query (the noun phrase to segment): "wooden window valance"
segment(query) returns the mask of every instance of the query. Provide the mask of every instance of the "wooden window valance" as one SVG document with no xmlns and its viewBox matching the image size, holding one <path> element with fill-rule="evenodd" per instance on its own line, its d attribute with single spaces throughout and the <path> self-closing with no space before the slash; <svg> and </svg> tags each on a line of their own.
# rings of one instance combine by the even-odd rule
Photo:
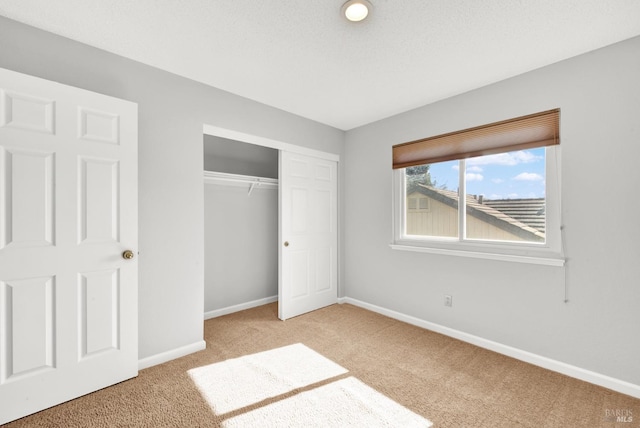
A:
<svg viewBox="0 0 640 428">
<path fill-rule="evenodd" d="M 547 111 L 445 134 L 400 144 L 393 146 L 393 169 L 486 155 L 556 145 L 560 143 L 559 130 L 559 109 Z"/>
</svg>

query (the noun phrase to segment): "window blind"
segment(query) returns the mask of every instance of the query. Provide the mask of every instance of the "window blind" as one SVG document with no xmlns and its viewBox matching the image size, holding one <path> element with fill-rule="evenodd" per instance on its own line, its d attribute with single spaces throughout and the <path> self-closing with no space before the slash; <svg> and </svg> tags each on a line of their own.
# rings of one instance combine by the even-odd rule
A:
<svg viewBox="0 0 640 428">
<path fill-rule="evenodd" d="M 512 151 L 529 149 L 560 144 L 559 131 L 559 108 L 516 118 L 414 141 L 400 144 L 393 146 L 393 169 L 403 168 L 412 166 L 487 155 Z"/>
</svg>

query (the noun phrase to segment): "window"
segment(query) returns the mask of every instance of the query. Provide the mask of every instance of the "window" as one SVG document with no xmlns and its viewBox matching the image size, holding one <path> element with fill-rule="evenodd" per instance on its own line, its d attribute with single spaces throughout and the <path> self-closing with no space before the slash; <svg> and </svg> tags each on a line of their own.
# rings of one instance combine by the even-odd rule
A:
<svg viewBox="0 0 640 428">
<path fill-rule="evenodd" d="M 394 239 L 393 248 L 444 253 L 452 253 L 475 257 L 494 258 L 546 264 L 561 265 L 560 211 L 558 170 L 559 110 L 553 110 L 467 130 L 394 146 Z"/>
<path fill-rule="evenodd" d="M 420 194 L 411 194 L 407 191 L 407 210 L 409 211 L 424 212 L 428 212 L 430 205 L 428 197 Z"/>
</svg>

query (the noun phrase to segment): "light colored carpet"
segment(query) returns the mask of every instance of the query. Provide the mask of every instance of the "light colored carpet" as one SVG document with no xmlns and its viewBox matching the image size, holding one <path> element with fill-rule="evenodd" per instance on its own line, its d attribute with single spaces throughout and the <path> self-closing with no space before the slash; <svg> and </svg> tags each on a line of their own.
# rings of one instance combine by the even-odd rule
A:
<svg viewBox="0 0 640 428">
<path fill-rule="evenodd" d="M 224 427 L 233 428 L 270 426 L 275 427 L 301 427 L 338 428 L 351 426 L 364 427 L 430 427 L 430 422 L 379 393 L 353 377 L 337 378 L 348 371 L 302 344 L 294 344 L 275 349 L 228 360 L 189 370 L 189 375 L 214 412 L 222 418 Z"/>
<path fill-rule="evenodd" d="M 349 305 L 335 305 L 283 322 L 277 319 L 277 305 L 272 304 L 205 321 L 206 350 L 141 371 L 138 377 L 8 424 L 7 428 L 38 427 L 215 427 L 270 404 L 298 396 L 307 391 L 306 386 L 222 415 L 217 414 L 200 392 L 189 373 L 198 368 L 299 343 L 346 369 L 348 373 L 340 376 L 353 377 L 407 409 L 433 422 L 435 427 L 452 427 L 512 428 L 516 427 L 623 428 L 640 426 L 640 400 L 571 378 Z M 632 412 L 633 423 L 613 423 L 610 416 L 612 410 Z"/>
<path fill-rule="evenodd" d="M 208 365 L 189 370 L 189 375 L 203 396 L 216 414 L 222 415 L 283 394 L 344 374 L 348 371 L 300 343 Z"/>
<path fill-rule="evenodd" d="M 349 377 L 304 391 L 290 397 L 232 417 L 223 423 L 223 427 L 236 428 L 268 426 L 273 427 L 308 427 L 327 428 L 360 427 L 374 428 L 381 427 L 431 427 L 431 422 L 396 403 L 353 377 Z"/>
</svg>

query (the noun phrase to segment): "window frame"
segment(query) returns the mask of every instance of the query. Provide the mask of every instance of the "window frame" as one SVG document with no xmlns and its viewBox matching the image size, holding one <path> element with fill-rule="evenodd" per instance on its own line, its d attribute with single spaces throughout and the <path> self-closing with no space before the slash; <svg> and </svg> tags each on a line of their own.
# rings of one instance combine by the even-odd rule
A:
<svg viewBox="0 0 640 428">
<path fill-rule="evenodd" d="M 546 226 L 544 243 L 482 240 L 464 238 L 463 229 L 465 213 L 466 197 L 459 197 L 458 219 L 459 223 L 457 238 L 429 236 L 405 235 L 406 209 L 405 167 L 393 170 L 393 233 L 391 249 L 478 258 L 557 266 L 563 266 L 565 261 L 562 248 L 561 203 L 560 193 L 561 185 L 559 166 L 560 162 L 560 146 L 545 146 L 545 181 Z M 459 180 L 460 192 L 465 193 L 465 159 L 460 157 Z"/>
</svg>

